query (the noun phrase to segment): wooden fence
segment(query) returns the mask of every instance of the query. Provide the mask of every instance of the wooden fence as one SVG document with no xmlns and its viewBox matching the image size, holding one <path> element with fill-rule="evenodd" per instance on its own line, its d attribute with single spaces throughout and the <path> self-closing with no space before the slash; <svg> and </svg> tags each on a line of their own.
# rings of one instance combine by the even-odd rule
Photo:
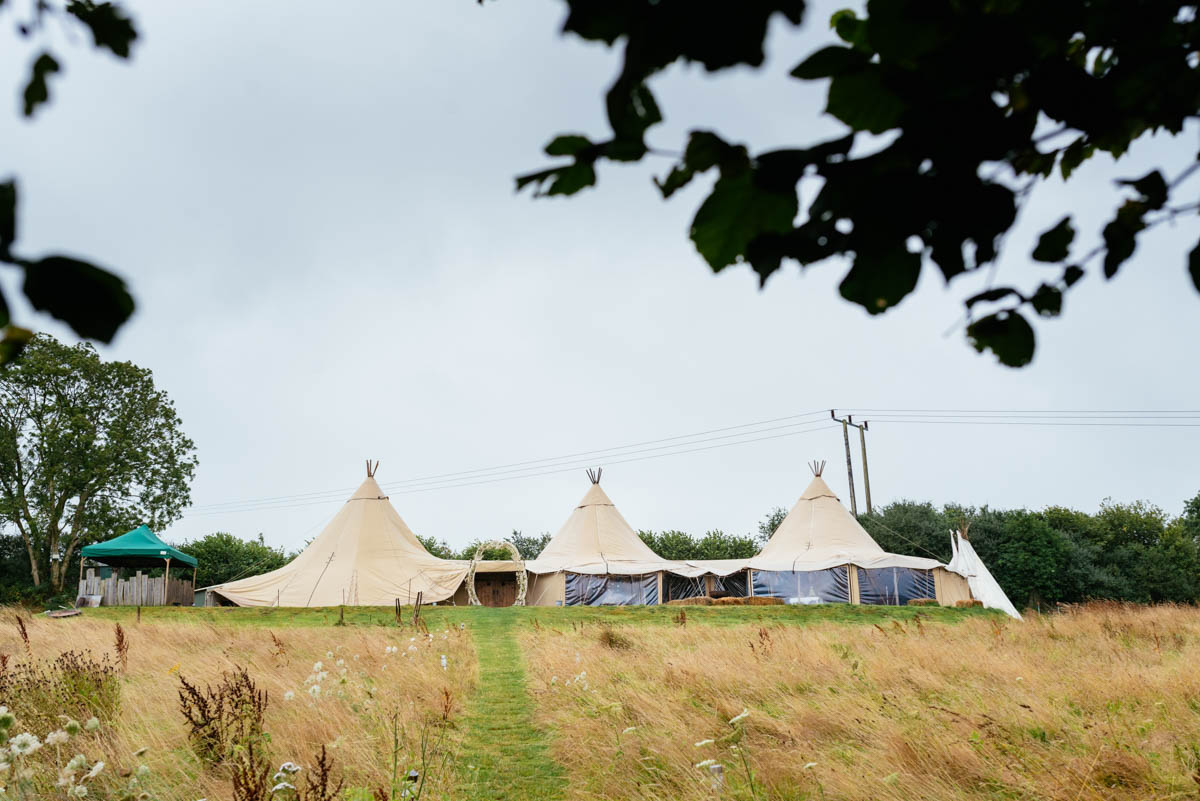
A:
<svg viewBox="0 0 1200 801">
<path fill-rule="evenodd" d="M 164 582 L 162 577 L 148 577 L 139 571 L 132 577 L 120 579 L 115 575 L 105 579 L 97 577 L 94 569 L 87 569 L 85 578 L 79 582 L 79 595 L 100 595 L 102 606 L 139 605 L 147 606 L 172 605 L 192 606 L 194 602 L 193 586 L 191 581 L 172 578 L 167 579 L 164 596 Z"/>
</svg>

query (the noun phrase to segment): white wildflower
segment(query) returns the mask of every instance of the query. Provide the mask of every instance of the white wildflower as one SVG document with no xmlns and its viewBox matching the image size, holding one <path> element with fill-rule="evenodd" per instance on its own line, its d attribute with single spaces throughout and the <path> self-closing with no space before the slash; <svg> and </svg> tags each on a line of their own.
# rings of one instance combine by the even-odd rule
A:
<svg viewBox="0 0 1200 801">
<path fill-rule="evenodd" d="M 717 764 L 715 759 L 707 759 L 695 764 L 695 768 L 705 768 Z"/>
<path fill-rule="evenodd" d="M 300 771 L 301 767 L 290 761 L 281 763 L 280 770 L 289 774 L 294 774 Z"/>
<path fill-rule="evenodd" d="M 557 676 L 553 675 L 550 680 L 550 684 L 552 684 L 552 685 L 557 683 Z"/>
<path fill-rule="evenodd" d="M 629 734 L 635 731 L 636 731 L 636 726 L 629 726 L 622 731 L 622 734 Z"/>
<path fill-rule="evenodd" d="M 293 790 L 297 789 L 291 784 L 287 782 L 279 782 L 272 788 L 271 792 L 276 793 L 281 792 L 285 790 Z"/>
<path fill-rule="evenodd" d="M 140 764 L 136 770 L 136 775 L 141 778 L 143 778 L 149 775 L 151 771 L 149 767 L 144 764 Z"/>
<path fill-rule="evenodd" d="M 26 732 L 16 736 L 10 741 L 9 746 L 12 753 L 17 756 L 25 756 L 33 753 L 39 749 L 42 744 L 38 738 L 31 733 Z"/>
<path fill-rule="evenodd" d="M 325 657 L 331 659 L 334 657 L 334 653 L 331 651 L 327 651 Z"/>
<path fill-rule="evenodd" d="M 283 698 L 285 701 L 289 701 L 294 700 L 295 694 L 293 690 L 289 690 L 284 693 Z"/>
<path fill-rule="evenodd" d="M 76 754 L 65 766 L 66 770 L 73 771 L 77 771 L 82 769 L 87 766 L 87 758 L 82 754 Z"/>
<path fill-rule="evenodd" d="M 69 735 L 64 731 L 60 729 L 51 732 L 46 735 L 45 742 L 46 746 L 56 746 L 65 743 L 69 740 Z"/>
<path fill-rule="evenodd" d="M 735 725 L 749 716 L 750 713 L 749 710 L 744 708 L 743 711 L 729 721 L 729 725 Z"/>
<path fill-rule="evenodd" d="M 68 792 L 75 797 L 80 798 L 85 798 L 88 794 L 88 788 L 81 784 L 74 787 Z"/>
<path fill-rule="evenodd" d="M 706 746 L 714 743 L 715 741 L 712 739 L 706 739 L 695 743 L 694 746 L 698 748 Z"/>
<path fill-rule="evenodd" d="M 318 698 L 321 692 L 321 688 L 319 684 L 315 684 L 310 687 L 308 691 L 310 695 L 314 698 Z"/>
<path fill-rule="evenodd" d="M 442 653 L 440 661 L 442 669 L 445 670 L 447 669 L 447 658 L 445 654 Z"/>
<path fill-rule="evenodd" d="M 341 667 L 345 665 L 345 660 L 341 658 L 339 658 L 336 662 L 336 666 Z"/>
<path fill-rule="evenodd" d="M 328 677 L 328 671 L 321 671 L 316 674 L 317 682 L 321 681 Z"/>
<path fill-rule="evenodd" d="M 93 778 L 101 772 L 105 766 L 104 761 L 97 761 L 84 776 L 84 780 Z"/>
<path fill-rule="evenodd" d="M 312 670 L 313 673 L 319 673 L 323 668 L 323 664 L 320 660 L 314 663 Z M 332 654 L 329 655 L 332 656 Z"/>
<path fill-rule="evenodd" d="M 89 732 L 96 731 L 100 726 L 100 721 L 95 717 L 90 717 L 84 725 L 84 729 Z"/>
</svg>

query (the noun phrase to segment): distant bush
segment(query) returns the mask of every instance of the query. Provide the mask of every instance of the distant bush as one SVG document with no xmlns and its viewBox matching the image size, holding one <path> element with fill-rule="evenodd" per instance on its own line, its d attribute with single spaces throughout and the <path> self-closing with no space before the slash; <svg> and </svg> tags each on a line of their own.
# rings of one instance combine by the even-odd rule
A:
<svg viewBox="0 0 1200 801">
<path fill-rule="evenodd" d="M 602 645 L 612 649 L 623 650 L 632 648 L 634 644 L 630 638 L 609 626 L 605 626 L 600 629 L 599 639 Z"/>
</svg>

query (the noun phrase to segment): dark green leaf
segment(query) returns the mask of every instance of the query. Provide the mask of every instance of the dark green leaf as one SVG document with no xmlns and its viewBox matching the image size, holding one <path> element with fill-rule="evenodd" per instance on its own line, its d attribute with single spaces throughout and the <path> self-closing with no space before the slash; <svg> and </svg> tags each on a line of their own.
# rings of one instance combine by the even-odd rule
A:
<svg viewBox="0 0 1200 801">
<path fill-rule="evenodd" d="M 830 26 L 842 40 L 854 46 L 858 49 L 865 51 L 870 50 L 867 41 L 867 21 L 858 19 L 854 11 L 847 9 L 836 11 L 831 17 Z"/>
<path fill-rule="evenodd" d="M 1022 315 L 1015 311 L 1004 311 L 979 319 L 967 327 L 967 335 L 970 342 L 980 353 L 989 348 L 1003 365 L 1013 367 L 1021 367 L 1027 365 L 1032 360 L 1035 348 L 1035 336 L 1032 328 Z"/>
<path fill-rule="evenodd" d="M 1047 317 L 1055 317 L 1061 313 L 1063 298 L 1062 291 L 1056 287 L 1043 283 L 1039 287 L 1030 300 L 1032 306 L 1039 315 Z"/>
<path fill-rule="evenodd" d="M 722 176 L 715 185 L 712 192 L 697 211 L 691 229 L 691 237 L 697 249 L 714 271 L 718 271 L 742 258 L 750 241 L 763 233 L 782 233 L 791 229 L 798 207 L 795 189 L 782 193 L 765 190 L 755 182 L 750 171 L 742 171 L 734 176 Z"/>
<path fill-rule="evenodd" d="M 557 175 L 551 183 L 546 195 L 571 195 L 586 187 L 594 185 L 596 181 L 596 176 L 593 163 L 589 161 L 581 161 L 559 169 Z"/>
<path fill-rule="evenodd" d="M 11 180 L 0 183 L 0 256 L 7 256 L 12 245 L 16 239 L 16 214 L 17 192 L 15 181 Z"/>
<path fill-rule="evenodd" d="M 852 267 L 839 286 L 840 293 L 845 298 L 862 306 L 872 315 L 879 314 L 898 303 L 916 287 L 922 262 L 922 254 L 909 252 L 902 246 L 874 252 L 860 252 L 856 254 Z"/>
<path fill-rule="evenodd" d="M 1078 166 L 1091 157 L 1095 151 L 1095 147 L 1087 142 L 1085 137 L 1080 137 L 1064 150 L 1060 163 L 1060 169 L 1063 179 L 1067 180 Z"/>
<path fill-rule="evenodd" d="M 1158 170 L 1154 170 L 1141 178 L 1134 180 L 1125 179 L 1119 180 L 1118 184 L 1130 186 L 1142 195 L 1142 201 L 1146 206 L 1148 210 L 1159 210 L 1166 204 L 1168 197 L 1168 188 L 1164 178 Z"/>
<path fill-rule="evenodd" d="M 27 329 L 15 326 L 9 326 L 1 332 L 3 336 L 0 340 L 0 367 L 13 361 L 29 343 L 33 338 L 33 332 Z"/>
<path fill-rule="evenodd" d="M 1063 280 L 1066 286 L 1069 287 L 1073 286 L 1078 280 L 1082 278 L 1084 274 L 1084 270 L 1077 266 L 1074 265 L 1067 267 L 1063 274 Z"/>
<path fill-rule="evenodd" d="M 873 65 L 866 69 L 834 77 L 830 85 L 826 111 L 854 129 L 879 134 L 898 126 L 906 108 L 906 102 L 883 84 L 880 70 Z"/>
<path fill-rule="evenodd" d="M 24 293 L 35 309 L 46 312 L 68 324 L 79 336 L 109 343 L 120 326 L 128 320 L 134 309 L 134 302 L 121 279 L 113 274 L 88 263 L 64 256 L 51 256 L 35 262 L 25 263 Z"/>
<path fill-rule="evenodd" d="M 58 63 L 49 53 L 42 52 L 33 64 L 29 81 L 24 91 L 24 115 L 28 117 L 33 115 L 38 106 L 48 101 L 49 97 L 48 76 L 61 70 Z"/>
<path fill-rule="evenodd" d="M 1055 263 L 1065 260 L 1068 255 L 1070 246 L 1075 235 L 1075 231 L 1071 224 L 1071 218 L 1069 214 L 1053 227 L 1042 233 L 1032 254 L 1032 258 L 1037 261 Z"/>
<path fill-rule="evenodd" d="M 107 48 L 118 57 L 128 58 L 132 42 L 138 37 L 131 18 L 126 15 L 121 8 L 110 2 L 95 3 L 88 0 L 70 0 L 65 9 L 84 23 L 92 32 L 94 43 L 97 48 Z"/>
<path fill-rule="evenodd" d="M 838 75 L 861 68 L 868 60 L 863 54 L 850 48 L 839 46 L 828 46 L 812 54 L 790 72 L 793 77 L 804 80 L 815 80 Z"/>
<path fill-rule="evenodd" d="M 545 148 L 545 152 L 552 156 L 575 156 L 581 151 L 592 146 L 592 142 L 585 136 L 574 134 L 558 135 Z"/>
<path fill-rule="evenodd" d="M 1188 270 L 1195 288 L 1200 292 L 1200 242 L 1196 247 L 1189 252 L 1188 259 Z"/>
<path fill-rule="evenodd" d="M 997 301 L 1009 296 L 1015 296 L 1024 300 L 1023 296 L 1015 288 L 1008 287 L 986 290 L 970 297 L 964 302 L 969 309 L 978 302 L 992 302 Z"/>
<path fill-rule="evenodd" d="M 664 198 L 668 198 L 676 191 L 689 183 L 694 175 L 720 165 L 724 173 L 734 162 L 742 166 L 749 166 L 749 158 L 744 147 L 731 145 L 712 132 L 699 130 L 691 132 L 683 158 L 663 180 L 654 179 Z"/>
<path fill-rule="evenodd" d="M 1145 206 L 1138 201 L 1127 201 L 1118 211 L 1114 219 L 1104 227 L 1102 234 L 1106 248 L 1104 263 L 1104 273 L 1106 278 L 1111 279 L 1118 271 L 1122 263 L 1132 256 L 1136 248 L 1135 236 L 1146 227 L 1142 216 Z"/>
</svg>

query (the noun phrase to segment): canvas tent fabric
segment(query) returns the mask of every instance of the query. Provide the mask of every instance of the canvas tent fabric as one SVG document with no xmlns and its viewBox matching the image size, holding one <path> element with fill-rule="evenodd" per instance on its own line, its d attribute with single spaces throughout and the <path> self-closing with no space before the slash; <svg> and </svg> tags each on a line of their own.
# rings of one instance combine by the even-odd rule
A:
<svg viewBox="0 0 1200 801">
<path fill-rule="evenodd" d="M 823 570 L 841 565 L 852 564 L 862 568 L 904 567 L 925 570 L 943 566 L 937 560 L 888 553 L 883 550 L 842 504 L 820 475 L 817 474 L 759 554 L 749 560 L 749 566 L 755 570 L 789 572 Z"/>
<path fill-rule="evenodd" d="M 958 532 L 952 532 L 952 541 L 953 557 L 946 569 L 966 577 L 972 596 L 982 602 L 985 608 L 996 608 L 1017 619 L 1023 619 L 1020 614 L 978 556 L 971 542 Z"/>
<path fill-rule="evenodd" d="M 640 575 L 675 569 L 686 570 L 685 564 L 662 559 L 641 540 L 598 483 L 594 483 L 560 529 L 535 560 L 526 561 L 526 569 L 533 574 L 564 572 L 597 575 Z"/>
<path fill-rule="evenodd" d="M 403 604 L 413 603 L 420 592 L 425 603 L 449 599 L 463 582 L 470 562 L 439 559 L 426 551 L 370 474 L 314 541 L 295 559 L 276 571 L 215 586 L 212 591 L 239 606 L 274 606 L 295 607 L 347 605 L 392 605 L 397 598 Z"/>
<path fill-rule="evenodd" d="M 195 568 L 198 564 L 197 559 L 163 542 L 145 524 L 126 533 L 107 541 L 84 546 L 81 551 L 81 557 L 117 567 L 162 567 L 167 559 Z"/>
</svg>

